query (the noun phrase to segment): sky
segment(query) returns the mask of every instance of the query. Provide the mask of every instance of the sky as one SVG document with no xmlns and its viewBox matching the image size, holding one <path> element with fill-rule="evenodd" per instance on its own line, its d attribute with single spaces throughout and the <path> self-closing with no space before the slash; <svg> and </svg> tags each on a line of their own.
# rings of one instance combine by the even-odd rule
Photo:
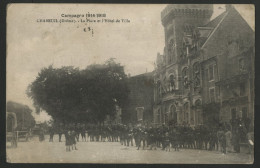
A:
<svg viewBox="0 0 260 168">
<path fill-rule="evenodd" d="M 160 16 L 161 12 L 167 5 L 161 4 L 152 5 L 146 4 L 140 5 L 130 4 L 116 4 L 112 5 L 104 4 L 68 4 L 64 5 L 56 4 L 13 4 L 8 7 L 7 18 L 7 92 L 7 101 L 11 100 L 20 103 L 27 105 L 34 111 L 31 100 L 26 96 L 26 90 L 29 84 L 34 81 L 38 73 L 43 68 L 52 65 L 57 68 L 63 66 L 71 66 L 78 67 L 82 69 L 91 64 L 96 63 L 104 63 L 104 61 L 112 57 L 118 62 L 125 66 L 125 72 L 133 76 L 154 70 L 154 64 L 158 52 L 163 53 L 164 43 L 164 30 L 162 25 Z M 66 15 L 71 14 L 89 14 L 106 14 L 106 19 L 127 19 L 131 22 L 119 23 L 81 23 L 79 18 L 75 20 L 80 22 L 72 23 L 56 23 L 36 22 L 40 19 L 70 19 L 67 17 L 62 17 L 62 14 Z M 254 16 L 254 7 L 247 5 L 235 5 L 236 8 L 254 30 Z M 214 11 L 212 19 L 225 11 L 224 5 L 214 5 Z M 43 121 L 51 119 L 44 111 L 39 115 L 32 113 L 37 121 Z"/>
</svg>

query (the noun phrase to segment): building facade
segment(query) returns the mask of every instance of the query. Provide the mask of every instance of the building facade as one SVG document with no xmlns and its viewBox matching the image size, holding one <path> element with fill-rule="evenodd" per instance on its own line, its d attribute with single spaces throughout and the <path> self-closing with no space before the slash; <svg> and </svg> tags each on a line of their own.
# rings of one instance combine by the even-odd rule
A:
<svg viewBox="0 0 260 168">
<path fill-rule="evenodd" d="M 214 19 L 210 21 L 213 11 L 213 5 L 207 4 L 173 4 L 166 7 L 161 13 L 161 18 L 165 34 L 165 46 L 163 54 L 157 53 L 156 68 L 154 75 L 154 106 L 153 110 L 154 120 L 154 124 L 159 125 L 164 124 L 168 125 L 173 124 L 187 124 L 193 126 L 205 124 L 209 124 L 213 125 L 222 122 L 230 122 L 230 120 L 240 117 L 248 120 L 253 121 L 254 117 L 254 41 L 255 33 L 234 7 L 230 5 L 226 5 L 226 11 L 221 14 Z"/>
<path fill-rule="evenodd" d="M 127 104 L 123 107 L 122 108 L 122 123 L 125 124 L 133 124 L 133 125 L 141 123 L 145 124 L 154 122 L 153 121 L 153 99 L 154 91 L 153 72 L 148 72 L 150 73 L 139 74 L 141 75 L 133 76 L 128 78 L 128 84 L 130 93 L 129 94 Z"/>
</svg>

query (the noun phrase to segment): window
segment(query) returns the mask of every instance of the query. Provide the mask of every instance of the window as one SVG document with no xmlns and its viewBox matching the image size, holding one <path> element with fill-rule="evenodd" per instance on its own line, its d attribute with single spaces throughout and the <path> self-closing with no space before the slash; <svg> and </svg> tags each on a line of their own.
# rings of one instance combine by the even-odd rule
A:
<svg viewBox="0 0 260 168">
<path fill-rule="evenodd" d="M 176 88 L 175 87 L 174 75 L 170 75 L 170 91 L 172 91 Z"/>
<path fill-rule="evenodd" d="M 209 68 L 209 79 L 210 81 L 214 80 L 214 65 L 210 65 Z"/>
<path fill-rule="evenodd" d="M 158 110 L 157 122 L 160 123 L 161 123 L 161 112 L 162 111 Z"/>
<path fill-rule="evenodd" d="M 241 83 L 240 86 L 240 96 L 245 96 L 246 90 L 245 83 Z"/>
<path fill-rule="evenodd" d="M 188 75 L 187 68 L 184 68 L 182 72 L 183 80 L 183 82 L 184 88 L 188 88 Z"/>
<path fill-rule="evenodd" d="M 210 88 L 209 90 L 209 94 L 210 102 L 215 102 L 215 88 Z"/>
<path fill-rule="evenodd" d="M 194 122 L 194 111 L 195 110 L 191 109 L 190 114 L 190 124 L 192 125 L 196 124 Z"/>
<path fill-rule="evenodd" d="M 185 103 L 184 106 L 184 120 L 182 121 L 186 121 L 184 122 L 189 123 L 188 120 L 189 122 L 189 107 L 188 103 Z"/>
</svg>

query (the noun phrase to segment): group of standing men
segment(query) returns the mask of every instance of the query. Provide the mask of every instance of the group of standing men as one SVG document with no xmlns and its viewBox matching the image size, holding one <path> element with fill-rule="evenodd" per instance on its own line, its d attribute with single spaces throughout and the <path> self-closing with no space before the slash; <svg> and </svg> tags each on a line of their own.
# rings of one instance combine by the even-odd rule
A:
<svg viewBox="0 0 260 168">
<path fill-rule="evenodd" d="M 132 127 L 124 125 L 96 126 L 87 126 L 83 124 L 74 124 L 62 125 L 55 129 L 52 127 L 49 132 L 50 133 L 50 137 L 49 141 L 52 142 L 54 134 L 58 132 L 59 138 L 59 142 L 61 142 L 63 133 L 65 135 L 66 143 L 66 150 L 70 152 L 70 146 L 72 149 L 76 149 L 76 141 L 79 141 L 81 135 L 82 141 L 111 142 L 119 142 L 123 145 L 128 146 L 136 146 L 138 150 L 142 147 L 142 149 L 148 148 L 149 149 L 155 149 L 160 148 L 169 152 L 172 147 L 175 151 L 179 151 L 180 148 L 198 149 L 213 150 L 220 150 L 224 153 L 231 152 L 240 152 L 240 142 L 243 138 L 245 133 L 245 128 L 241 122 L 237 121 L 235 123 L 227 124 L 221 124 L 218 126 L 212 127 L 208 127 L 204 125 L 199 125 L 195 127 L 192 127 L 188 125 L 176 125 L 171 127 L 167 127 L 164 125 L 157 127 L 152 127 L 138 126 Z"/>
</svg>

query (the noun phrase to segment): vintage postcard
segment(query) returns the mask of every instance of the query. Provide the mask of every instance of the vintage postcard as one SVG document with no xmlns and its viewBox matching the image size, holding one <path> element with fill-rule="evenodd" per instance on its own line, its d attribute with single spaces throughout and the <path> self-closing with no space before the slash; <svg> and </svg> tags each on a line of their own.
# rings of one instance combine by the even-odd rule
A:
<svg viewBox="0 0 260 168">
<path fill-rule="evenodd" d="M 6 65 L 7 69 L 6 140 L 7 163 L 91 163 L 186 164 L 252 164 L 254 160 L 254 86 L 255 71 L 254 67 L 255 51 L 255 6 L 248 4 L 8 4 L 7 9 L 7 46 Z"/>
</svg>

